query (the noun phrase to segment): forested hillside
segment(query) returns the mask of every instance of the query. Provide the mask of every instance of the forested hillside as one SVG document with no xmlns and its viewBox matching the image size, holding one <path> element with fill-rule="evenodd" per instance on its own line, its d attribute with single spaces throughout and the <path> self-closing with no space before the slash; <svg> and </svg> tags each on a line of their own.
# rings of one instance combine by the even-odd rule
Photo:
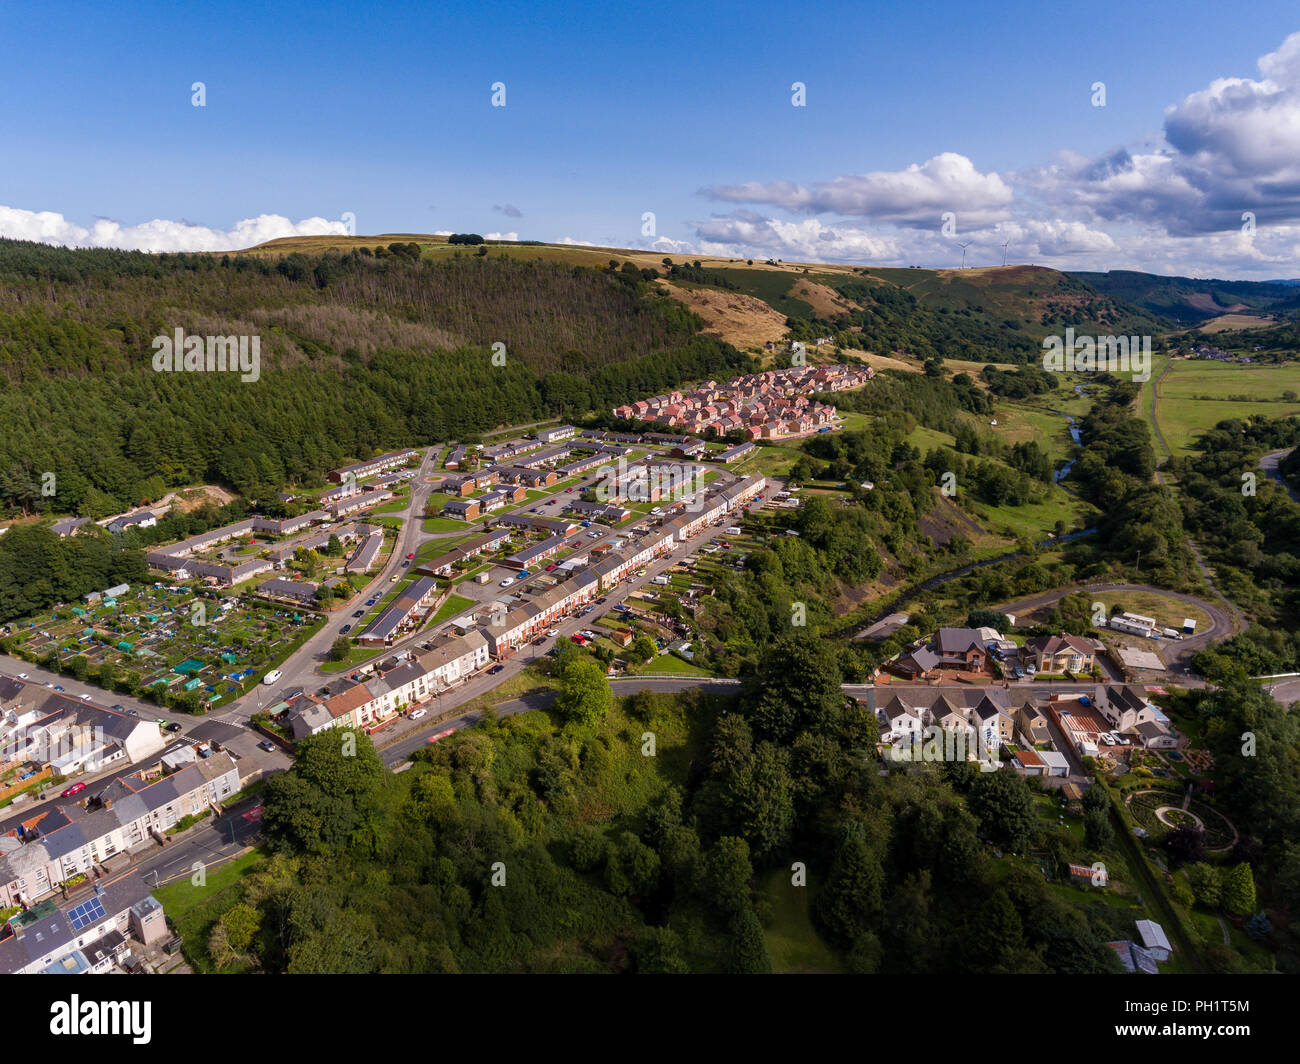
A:
<svg viewBox="0 0 1300 1064">
<path fill-rule="evenodd" d="M 654 295 L 639 274 L 472 254 L 435 262 L 402 252 L 359 250 L 274 259 L 71 250 L 0 240 L 0 505 L 10 512 L 76 512 L 99 517 L 178 485 L 215 480 L 254 498 L 319 476 L 323 470 L 378 449 L 472 436 L 494 427 L 552 416 L 574 417 L 659 391 L 682 380 L 744 371 L 749 361 L 724 343 L 698 335 L 700 321 L 674 301 Z M 153 372 L 151 340 L 181 328 L 188 334 L 261 336 L 260 379 L 243 383 L 236 374 Z M 57 495 L 41 496 L 41 476 L 54 471 Z M 504 344 L 504 359 L 493 359 L 493 344 Z"/>
</svg>

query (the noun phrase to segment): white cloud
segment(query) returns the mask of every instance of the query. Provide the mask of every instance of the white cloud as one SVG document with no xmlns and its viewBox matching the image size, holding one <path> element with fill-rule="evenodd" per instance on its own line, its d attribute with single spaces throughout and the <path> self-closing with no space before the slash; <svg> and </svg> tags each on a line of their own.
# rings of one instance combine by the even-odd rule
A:
<svg viewBox="0 0 1300 1064">
<path fill-rule="evenodd" d="M 981 173 L 967 156 L 947 151 L 901 170 L 841 176 L 805 185 L 786 180 L 719 185 L 700 190 L 702 195 L 746 207 L 694 224 L 701 250 L 714 254 L 759 255 L 806 261 L 868 261 L 882 264 L 957 265 L 962 258 L 957 242 L 970 242 L 967 263 L 1001 263 L 1003 241 L 1010 241 L 1008 260 L 1076 269 L 1130 268 L 1204 276 L 1295 276 L 1300 240 L 1300 32 L 1258 61 L 1260 78 L 1221 77 L 1164 110 L 1164 137 L 1090 158 L 1065 149 L 1048 165 L 1017 171 Z M 957 233 L 942 234 L 942 215 L 954 212 Z M 843 218 L 870 220 L 870 229 L 838 223 Z M 767 215 L 778 212 L 805 217 L 798 223 Z M 1255 226 L 1254 234 L 1243 231 L 1247 211 Z"/>
<path fill-rule="evenodd" d="M 110 219 L 97 219 L 89 228 L 78 225 L 56 212 L 36 212 L 0 205 L 0 236 L 74 247 L 91 247 L 164 252 L 237 250 L 278 238 L 302 235 L 347 235 L 348 229 L 344 222 L 315 217 L 295 223 L 280 215 L 264 215 L 239 221 L 230 230 L 219 230 L 186 222 L 156 219 L 129 227 Z"/>
<path fill-rule="evenodd" d="M 1239 230 L 1245 212 L 1253 213 L 1257 226 L 1280 225 L 1300 221 L 1300 32 L 1258 61 L 1262 79 L 1231 77 L 1217 79 L 1164 110 L 1164 141 L 1149 149 L 1131 152 L 1123 146 L 1094 160 L 1064 152 L 1057 164 L 1023 174 L 1024 188 L 1035 195 L 1103 221 L 1148 225 L 1173 236 L 1198 236 Z"/>
<path fill-rule="evenodd" d="M 739 257 L 770 257 L 803 261 L 865 261 L 882 262 L 897 261 L 901 254 L 898 238 L 877 235 L 858 228 L 826 225 L 814 218 L 794 222 L 765 217 L 747 210 L 738 210 L 726 216 L 714 216 L 706 221 L 694 223 L 701 253 Z"/>
<path fill-rule="evenodd" d="M 502 233 L 490 232 L 483 235 L 486 240 L 511 241 L 518 241 L 519 237 L 517 232 Z"/>
<path fill-rule="evenodd" d="M 997 173 L 981 174 L 966 156 L 946 151 L 919 165 L 913 164 L 901 171 L 877 171 L 862 175 L 844 175 L 807 187 L 784 181 L 714 186 L 702 191 L 710 198 L 738 203 L 761 204 L 793 212 L 863 217 L 904 226 L 938 226 L 943 213 L 952 211 L 971 225 L 986 224 L 1005 216 L 1013 200 L 1013 192 Z"/>
</svg>

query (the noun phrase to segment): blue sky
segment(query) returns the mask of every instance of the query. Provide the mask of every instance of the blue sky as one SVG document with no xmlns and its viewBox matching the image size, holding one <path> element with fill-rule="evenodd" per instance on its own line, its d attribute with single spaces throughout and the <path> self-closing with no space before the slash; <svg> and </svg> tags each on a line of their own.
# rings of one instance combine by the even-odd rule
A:
<svg viewBox="0 0 1300 1064">
<path fill-rule="evenodd" d="M 1013 259 L 1074 268 L 1122 268 L 1237 276 L 1295 276 L 1300 247 L 1300 44 L 1300 11 L 1293 2 L 1255 1 L 1243 19 L 1217 5 L 1135 1 L 1065 7 L 1036 3 L 671 4 L 264 4 L 56 4 L 0 7 L 0 38 L 8 42 L 0 80 L 0 234 L 67 243 L 154 247 L 227 247 L 293 231 L 327 231 L 351 211 L 359 233 L 470 231 L 704 253 L 954 266 L 954 240 L 971 240 L 973 262 L 999 262 L 1004 239 Z M 791 106 L 791 84 L 806 84 L 807 107 Z M 491 107 L 492 83 L 506 83 L 506 107 Z M 206 84 L 206 107 L 191 106 L 193 82 Z M 1249 210 L 1258 225 L 1243 241 L 1241 215 Z M 940 232 L 943 212 L 955 214 L 957 234 Z M 654 236 L 641 235 L 644 211 L 656 216 Z M 1096 81 L 1105 82 L 1105 107 L 1091 104 Z"/>
</svg>

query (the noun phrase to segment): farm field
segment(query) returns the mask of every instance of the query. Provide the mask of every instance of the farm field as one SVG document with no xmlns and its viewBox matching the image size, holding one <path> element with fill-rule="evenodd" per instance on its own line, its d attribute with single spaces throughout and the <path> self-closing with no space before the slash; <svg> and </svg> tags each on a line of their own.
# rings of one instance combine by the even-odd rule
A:
<svg viewBox="0 0 1300 1064">
<path fill-rule="evenodd" d="M 1276 365 L 1249 365 L 1180 359 L 1174 361 L 1160 386 L 1157 408 L 1158 423 L 1173 455 L 1188 455 L 1194 450 L 1197 437 L 1224 419 L 1254 416 L 1278 418 L 1300 413 L 1300 363 Z M 1284 392 L 1296 393 L 1292 399 L 1282 400 Z"/>
</svg>

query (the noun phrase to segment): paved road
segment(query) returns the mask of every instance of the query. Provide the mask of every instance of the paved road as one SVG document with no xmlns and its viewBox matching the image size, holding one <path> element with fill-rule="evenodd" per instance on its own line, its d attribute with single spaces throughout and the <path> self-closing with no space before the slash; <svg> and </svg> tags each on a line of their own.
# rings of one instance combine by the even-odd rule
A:
<svg viewBox="0 0 1300 1064">
<path fill-rule="evenodd" d="M 1292 501 L 1300 503 L 1300 492 L 1281 476 L 1279 469 L 1280 462 L 1295 449 L 1288 448 L 1268 453 L 1260 459 L 1260 466 L 1269 478 L 1273 480 L 1287 492 Z"/>
<path fill-rule="evenodd" d="M 131 867 L 140 871 L 153 886 L 193 876 L 195 862 L 203 864 L 208 875 L 212 874 L 214 867 L 235 856 L 257 842 L 261 827 L 260 814 L 261 797 L 255 796 L 229 808 L 219 817 L 209 818 L 168 842 L 135 854 Z"/>
<path fill-rule="evenodd" d="M 1287 678 L 1263 685 L 1274 699 L 1284 707 L 1288 707 L 1293 703 L 1300 701 L 1300 678 Z"/>
</svg>

